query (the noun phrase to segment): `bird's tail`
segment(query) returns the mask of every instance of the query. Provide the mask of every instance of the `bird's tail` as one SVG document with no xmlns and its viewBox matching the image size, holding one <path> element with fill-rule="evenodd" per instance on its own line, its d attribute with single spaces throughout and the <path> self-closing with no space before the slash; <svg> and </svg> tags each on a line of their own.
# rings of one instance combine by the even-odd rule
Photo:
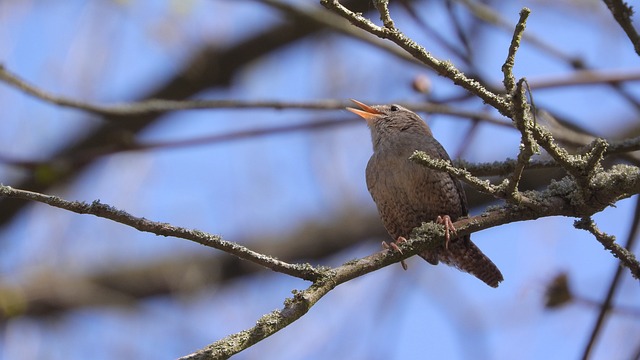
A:
<svg viewBox="0 0 640 360">
<path fill-rule="evenodd" d="M 503 279 L 503 276 L 495 264 L 471 241 L 469 236 L 463 238 L 451 239 L 448 245 L 448 249 L 443 248 L 439 251 L 419 254 L 426 260 L 433 265 L 437 265 L 439 261 L 473 275 L 495 289 Z"/>
</svg>

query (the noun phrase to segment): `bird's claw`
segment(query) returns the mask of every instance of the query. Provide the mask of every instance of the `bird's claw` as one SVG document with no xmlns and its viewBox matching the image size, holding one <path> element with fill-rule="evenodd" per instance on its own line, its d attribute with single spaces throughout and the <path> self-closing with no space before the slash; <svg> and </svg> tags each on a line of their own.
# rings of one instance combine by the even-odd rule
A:
<svg viewBox="0 0 640 360">
<path fill-rule="evenodd" d="M 436 223 L 444 225 L 445 229 L 445 249 L 449 250 L 448 249 L 449 241 L 450 243 L 451 233 L 456 236 L 457 232 L 457 231 L 449 215 L 444 215 L 442 216 L 438 216 L 436 220 Z"/>
<path fill-rule="evenodd" d="M 385 241 L 382 242 L 382 247 L 385 249 L 395 251 L 401 254 L 402 255 L 403 254 L 402 250 L 398 247 L 398 243 L 406 242 L 407 241 L 404 237 L 400 236 L 395 242 L 390 242 L 388 243 Z M 401 259 L 400 263 L 402 267 L 405 271 L 409 268 L 408 267 L 405 261 Z"/>
</svg>

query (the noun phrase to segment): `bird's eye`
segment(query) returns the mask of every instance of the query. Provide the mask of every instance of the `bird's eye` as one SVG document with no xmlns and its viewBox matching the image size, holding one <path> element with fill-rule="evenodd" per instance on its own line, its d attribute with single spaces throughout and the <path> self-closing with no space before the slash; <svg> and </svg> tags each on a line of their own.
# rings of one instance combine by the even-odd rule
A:
<svg viewBox="0 0 640 360">
<path fill-rule="evenodd" d="M 390 107 L 390 111 L 394 111 L 394 112 L 399 110 L 399 107 L 395 105 L 393 105 Z"/>
</svg>

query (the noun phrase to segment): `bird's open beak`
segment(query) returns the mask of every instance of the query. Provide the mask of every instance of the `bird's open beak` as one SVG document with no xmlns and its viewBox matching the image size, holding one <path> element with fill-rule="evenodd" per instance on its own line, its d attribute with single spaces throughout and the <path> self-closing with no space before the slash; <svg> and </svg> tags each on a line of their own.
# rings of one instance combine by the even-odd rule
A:
<svg viewBox="0 0 640 360">
<path fill-rule="evenodd" d="M 362 110 L 357 109 L 349 107 L 345 109 L 365 119 L 369 124 L 373 120 L 379 117 L 380 114 L 382 114 L 381 112 L 368 105 L 353 99 L 350 100 L 359 106 Z"/>
</svg>

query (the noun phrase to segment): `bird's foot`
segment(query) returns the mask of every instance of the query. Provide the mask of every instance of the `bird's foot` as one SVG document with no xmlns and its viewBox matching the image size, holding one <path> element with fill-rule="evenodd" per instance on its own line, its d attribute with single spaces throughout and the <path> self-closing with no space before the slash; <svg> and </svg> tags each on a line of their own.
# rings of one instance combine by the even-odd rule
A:
<svg viewBox="0 0 640 360">
<path fill-rule="evenodd" d="M 402 250 L 398 247 L 398 243 L 406 242 L 407 241 L 404 237 L 400 236 L 395 242 L 390 242 L 388 243 L 385 241 L 382 242 L 382 246 L 384 249 L 391 250 L 395 251 L 401 254 L 403 254 Z M 401 259 L 400 263 L 402 267 L 405 271 L 409 268 L 408 267 L 405 261 Z"/>
<path fill-rule="evenodd" d="M 453 224 L 452 220 L 451 220 L 450 216 L 446 215 L 442 215 L 444 216 L 438 216 L 435 223 L 444 225 L 445 229 L 445 249 L 449 250 L 448 249 L 449 241 L 450 243 L 451 233 L 456 236 L 457 232 L 457 231 Z"/>
</svg>

